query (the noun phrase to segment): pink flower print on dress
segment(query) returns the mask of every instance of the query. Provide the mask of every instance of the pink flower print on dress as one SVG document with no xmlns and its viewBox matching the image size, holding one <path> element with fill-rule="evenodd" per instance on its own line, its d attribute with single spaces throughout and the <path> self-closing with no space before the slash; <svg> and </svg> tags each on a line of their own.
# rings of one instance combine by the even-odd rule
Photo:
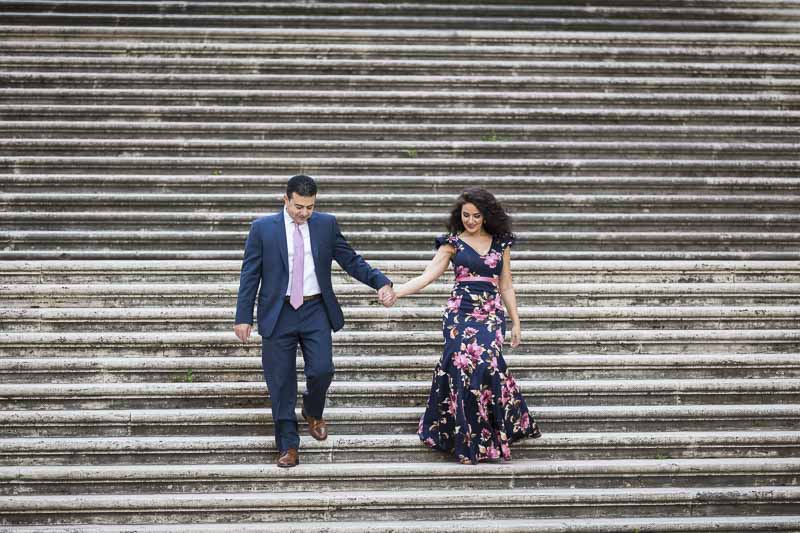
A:
<svg viewBox="0 0 800 533">
<path fill-rule="evenodd" d="M 504 336 L 501 330 L 497 328 L 496 333 L 496 342 L 497 346 L 502 347 L 502 346 L 504 342 Z"/>
<path fill-rule="evenodd" d="M 447 310 L 451 312 L 458 312 L 461 305 L 462 300 L 462 296 L 452 296 L 447 303 Z"/>
<path fill-rule="evenodd" d="M 494 370 L 498 370 L 499 369 L 497 357 L 492 356 L 490 364 L 491 366 Z"/>
<path fill-rule="evenodd" d="M 464 276 L 470 276 L 470 272 L 468 267 L 461 265 L 462 266 L 458 266 L 455 270 L 456 278 L 458 278 Z"/>
<path fill-rule="evenodd" d="M 501 453 L 504 460 L 510 460 L 511 456 L 510 448 L 506 442 L 502 442 L 501 445 Z"/>
<path fill-rule="evenodd" d="M 495 310 L 500 311 L 504 311 L 504 308 L 501 296 L 499 292 L 494 300 Z"/>
<path fill-rule="evenodd" d="M 455 352 L 453 355 L 453 361 L 455 366 L 461 370 L 469 367 L 471 362 L 469 356 L 462 352 Z"/>
<path fill-rule="evenodd" d="M 488 459 L 496 459 L 500 457 L 500 453 L 498 449 L 495 447 L 493 443 L 487 447 L 487 449 L 486 454 Z"/>
<path fill-rule="evenodd" d="M 520 427 L 522 430 L 526 430 L 530 425 L 530 420 L 529 413 L 524 411 L 521 415 L 520 420 Z"/>
<path fill-rule="evenodd" d="M 485 301 L 482 307 L 482 311 L 486 314 L 488 315 L 492 314 L 495 310 L 496 309 L 495 305 L 495 301 L 492 299 Z"/>
<path fill-rule="evenodd" d="M 491 390 L 487 389 L 482 391 L 479 399 L 478 406 L 478 410 L 480 418 L 488 421 L 488 413 L 487 409 L 489 405 L 493 398 Z"/>
<path fill-rule="evenodd" d="M 475 307 L 472 312 L 469 316 L 475 320 L 479 322 L 483 322 L 487 320 L 487 316 L 480 307 Z"/>
<path fill-rule="evenodd" d="M 451 390 L 449 394 L 448 411 L 450 415 L 455 416 L 457 407 L 457 397 L 455 391 Z"/>
<path fill-rule="evenodd" d="M 484 440 L 485 441 L 490 439 L 491 435 L 491 433 L 488 428 L 483 428 L 481 434 L 482 440 Z"/>
<path fill-rule="evenodd" d="M 491 268 L 495 268 L 502 257 L 497 251 L 493 251 L 484 258 L 484 262 L 487 266 Z"/>
<path fill-rule="evenodd" d="M 517 390 L 516 384 L 514 380 L 511 376 L 507 376 L 505 381 L 503 384 L 501 392 L 501 402 L 504 406 L 514 398 L 514 394 Z"/>
<path fill-rule="evenodd" d="M 478 332 L 478 330 L 474 328 L 470 327 L 468 327 L 464 329 L 463 336 L 465 338 L 471 338 L 475 336 Z"/>
<path fill-rule="evenodd" d="M 477 341 L 473 341 L 472 343 L 466 346 L 466 352 L 471 358 L 473 362 L 477 364 L 481 361 L 481 355 L 486 351 Z"/>
</svg>

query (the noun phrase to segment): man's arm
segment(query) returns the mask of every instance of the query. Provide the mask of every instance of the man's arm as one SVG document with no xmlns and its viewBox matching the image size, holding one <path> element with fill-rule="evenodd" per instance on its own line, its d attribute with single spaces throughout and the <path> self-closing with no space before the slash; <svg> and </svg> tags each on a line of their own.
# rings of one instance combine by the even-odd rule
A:
<svg viewBox="0 0 800 533">
<path fill-rule="evenodd" d="M 333 256 L 337 263 L 351 276 L 357 280 L 377 290 L 381 289 L 387 285 L 391 287 L 392 283 L 380 270 L 372 268 L 364 259 L 362 256 L 356 253 L 341 233 L 338 223 L 334 216 L 334 247 Z"/>
<path fill-rule="evenodd" d="M 240 281 L 237 299 L 237 305 L 234 331 L 239 339 L 245 342 L 249 336 L 252 328 L 255 300 L 261 279 L 262 255 L 262 246 L 261 241 L 255 229 L 255 223 L 252 223 L 246 242 L 240 277 Z"/>
</svg>

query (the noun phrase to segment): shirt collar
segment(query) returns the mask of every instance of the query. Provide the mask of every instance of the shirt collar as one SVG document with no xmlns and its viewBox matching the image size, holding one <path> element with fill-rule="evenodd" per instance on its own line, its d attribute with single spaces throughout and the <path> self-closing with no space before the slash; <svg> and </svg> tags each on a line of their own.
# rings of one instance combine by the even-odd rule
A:
<svg viewBox="0 0 800 533">
<path fill-rule="evenodd" d="M 284 216 L 284 222 L 286 226 L 290 226 L 294 224 L 294 221 L 289 214 L 285 206 L 283 210 Z M 301 229 L 308 224 L 307 223 L 307 222 L 300 226 Z"/>
</svg>

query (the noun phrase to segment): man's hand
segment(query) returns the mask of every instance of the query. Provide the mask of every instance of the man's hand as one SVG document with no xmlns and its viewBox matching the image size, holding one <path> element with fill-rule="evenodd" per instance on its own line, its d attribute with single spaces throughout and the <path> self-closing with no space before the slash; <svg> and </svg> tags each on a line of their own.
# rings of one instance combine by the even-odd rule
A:
<svg viewBox="0 0 800 533">
<path fill-rule="evenodd" d="M 237 337 L 241 342 L 246 343 L 251 334 L 252 330 L 252 325 L 248 324 L 236 324 L 234 327 L 234 332 Z"/>
<path fill-rule="evenodd" d="M 378 292 L 379 301 L 386 307 L 390 307 L 394 305 L 397 299 L 397 297 L 391 285 L 384 285 Z"/>
</svg>

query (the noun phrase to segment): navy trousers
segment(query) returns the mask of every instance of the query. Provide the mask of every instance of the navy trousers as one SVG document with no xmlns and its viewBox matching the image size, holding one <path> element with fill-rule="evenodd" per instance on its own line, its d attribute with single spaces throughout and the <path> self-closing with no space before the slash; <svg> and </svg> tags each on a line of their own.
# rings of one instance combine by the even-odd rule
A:
<svg viewBox="0 0 800 533">
<path fill-rule="evenodd" d="M 306 390 L 303 394 L 303 409 L 307 416 L 322 418 L 326 395 L 334 373 L 332 354 L 332 334 L 330 324 L 321 299 L 306 302 L 296 310 L 287 302 L 283 305 L 274 331 L 271 336 L 262 339 L 262 368 L 270 396 L 277 448 L 281 451 L 299 447 L 299 435 L 295 411 L 297 394 L 296 357 L 298 345 L 300 346 L 304 361 L 304 373 L 306 380 Z"/>
</svg>

